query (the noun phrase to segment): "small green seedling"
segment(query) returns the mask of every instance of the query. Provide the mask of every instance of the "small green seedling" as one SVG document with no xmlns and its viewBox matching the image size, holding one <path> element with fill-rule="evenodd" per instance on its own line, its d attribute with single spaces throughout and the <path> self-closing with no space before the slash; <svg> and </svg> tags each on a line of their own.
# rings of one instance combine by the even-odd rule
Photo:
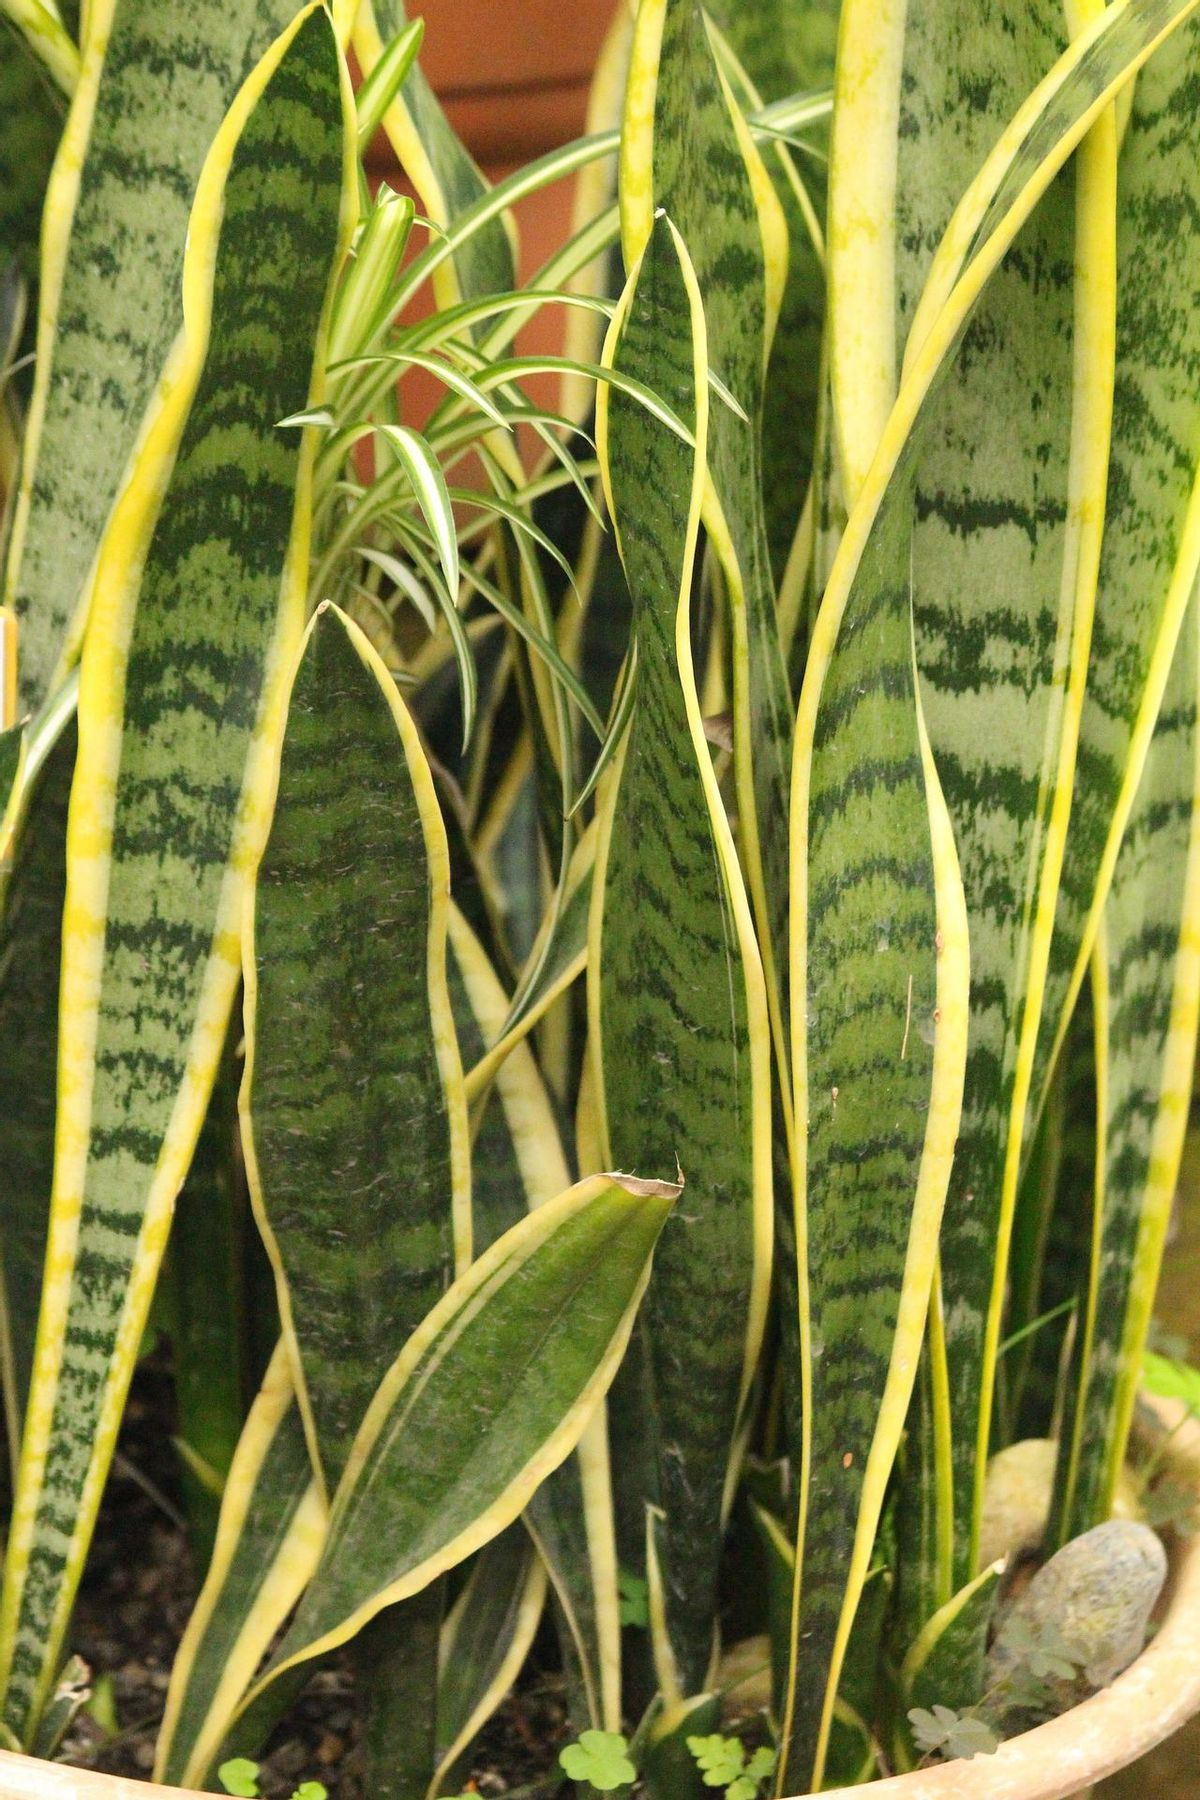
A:
<svg viewBox="0 0 1200 1800">
<path fill-rule="evenodd" d="M 753 1800 L 761 1783 L 775 1773 L 776 1753 L 771 1747 L 759 1747 L 747 1758 L 745 1747 L 739 1738 L 713 1734 L 706 1736 L 688 1736 L 686 1743 L 699 1768 L 705 1786 L 725 1789 L 726 1800 Z"/>
<path fill-rule="evenodd" d="M 261 1800 L 260 1765 L 250 1758 L 236 1757 L 223 1762 L 218 1769 L 218 1778 L 226 1793 L 240 1800 Z M 309 1781 L 298 1785 L 290 1800 L 328 1800 L 327 1790 L 321 1782 Z"/>
<path fill-rule="evenodd" d="M 560 1766 L 571 1779 L 588 1783 L 597 1790 L 607 1792 L 629 1785 L 636 1779 L 637 1769 L 630 1759 L 628 1741 L 619 1733 L 590 1729 L 584 1731 L 577 1742 L 564 1747 L 559 1757 Z"/>
<path fill-rule="evenodd" d="M 970 1759 L 976 1756 L 994 1754 L 999 1747 L 998 1737 L 983 1720 L 969 1713 L 961 1714 L 943 1705 L 935 1705 L 932 1709 L 912 1708 L 908 1715 L 917 1749 L 925 1756 L 939 1755 L 948 1760 Z"/>
</svg>

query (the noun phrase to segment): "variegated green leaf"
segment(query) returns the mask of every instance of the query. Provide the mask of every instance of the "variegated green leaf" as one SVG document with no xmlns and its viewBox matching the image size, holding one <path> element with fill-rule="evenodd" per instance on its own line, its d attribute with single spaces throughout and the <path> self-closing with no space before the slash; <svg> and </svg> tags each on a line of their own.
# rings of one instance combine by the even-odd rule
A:
<svg viewBox="0 0 1200 1800">
<path fill-rule="evenodd" d="M 1182 619 L 1200 564 L 1200 493 L 1197 489 L 1200 400 L 1193 352 L 1200 323 L 1200 175 L 1187 148 L 1199 85 L 1200 24 L 1192 20 L 1158 50 L 1138 79 L 1119 158 L 1117 364 L 1111 460 L 1096 615 L 1081 723 L 1077 776 L 1052 948 L 1032 1100 L 1039 1105 L 1074 995 L 1081 983 L 1163 693 Z"/>
<path fill-rule="evenodd" d="M 466 1108 L 444 969 L 450 869 L 437 797 L 416 731 L 390 677 L 358 628 L 334 609 L 321 608 L 311 623 L 290 693 L 273 819 L 258 873 L 246 960 L 247 1058 L 241 1105 L 252 1195 L 278 1274 L 281 1307 L 316 1465 L 336 1488 L 369 1401 L 406 1340 L 472 1255 Z M 316 971 L 311 957 L 315 933 L 323 948 Z"/>
<path fill-rule="evenodd" d="M 531 1498 L 525 1516 L 553 1586 L 573 1711 L 584 1725 L 618 1730 L 621 1716 L 619 1608 L 605 1409 L 602 1404 L 584 1432 L 577 1454 L 550 1475 Z M 477 1250 L 488 1247 L 528 1209 L 540 1206 L 569 1184 L 570 1176 L 555 1113 L 543 1076 L 527 1044 L 517 1043 L 497 1073 L 475 1135 L 473 1195 Z M 511 1013 L 507 997 L 483 950 L 460 915 L 452 910 L 450 927 L 460 1035 L 464 1050 L 495 1036 Z"/>
<path fill-rule="evenodd" d="M 1122 1469 L 1178 1175 L 1193 1084 L 1200 991 L 1200 770 L 1197 708 L 1200 697 L 1200 610 L 1194 600 L 1187 614 L 1108 896 L 1094 952 L 1099 1055 L 1098 1080 L 1103 1169 L 1097 1184 L 1091 1267 L 1079 1324 L 1079 1390 L 1071 1408 L 1072 1428 L 1065 1435 L 1054 1526 L 1063 1542 L 1109 1517 Z"/>
<path fill-rule="evenodd" d="M 968 965 L 966 919 L 953 837 L 925 732 L 914 665 L 910 564 L 911 458 L 878 500 L 860 505 L 861 538 L 849 530 L 816 623 L 799 711 L 792 795 L 792 1043 L 797 1125 L 793 1210 L 781 1205 L 783 1324 L 792 1441 L 799 1458 L 801 1501 L 792 1658 L 784 1726 L 785 1782 L 821 1784 L 839 1678 L 910 1399 L 935 1269 L 938 1234 L 958 1129 L 966 1041 Z"/>
<path fill-rule="evenodd" d="M 1071 784 L 1099 552 L 1114 364 L 1116 127 L 1110 115 L 1099 122 L 1076 159 L 1074 179 L 1052 186 L 987 286 L 936 396 L 926 403 L 916 481 L 912 560 L 917 654 L 931 743 L 955 829 L 971 925 L 972 1021 L 962 1127 L 946 1209 L 942 1261 L 955 1440 L 956 1580 L 973 1574 L 978 1510 L 987 1455 L 1004 1275 Z M 1065 44 L 1066 23 L 1058 0 L 1032 5 L 996 6 L 987 31 L 963 33 L 953 4 L 911 13 L 904 28 L 895 134 L 895 340 L 898 359 L 938 242 L 962 192 L 993 145 L 997 120 L 1014 112 Z M 987 105 L 963 106 L 962 93 L 973 88 L 987 95 Z"/>
<path fill-rule="evenodd" d="M 547 1591 L 546 1570 L 522 1525 L 513 1525 L 482 1550 L 469 1579 L 445 1623 L 442 1634 L 436 1720 L 438 1755 L 437 1790 L 446 1788 L 455 1775 L 456 1766 L 478 1730 L 512 1684 L 528 1652 L 544 1608 Z"/>
<path fill-rule="evenodd" d="M 444 971 L 450 864 L 437 796 L 416 729 L 381 661 L 353 622 L 323 606 L 312 621 L 292 686 L 271 831 L 257 875 L 252 933 L 246 948 L 247 1063 L 242 1097 L 243 1135 L 254 1204 L 277 1270 L 280 1306 L 315 1467 L 333 1489 L 372 1395 L 402 1346 L 471 1255 L 470 1177 L 465 1094 Z M 438 1593 L 381 1616 L 354 1650 L 370 1692 L 365 1739 L 377 1785 L 392 1795 L 423 1796 L 433 1776 L 433 1728 L 441 1599 Z M 316 980 L 311 960 L 314 931 L 324 946 Z M 392 1733 L 401 1714 L 408 1729 Z"/>
<path fill-rule="evenodd" d="M 158 384 L 183 323 L 180 298 L 186 228 L 201 167 L 227 108 L 260 55 L 300 10 L 297 0 L 199 0 L 185 7 L 164 7 L 155 0 L 92 0 L 79 80 L 49 192 L 41 277 L 37 367 L 26 455 L 5 584 L 5 601 L 16 610 L 21 629 L 20 676 L 23 705 L 38 706 L 79 648 L 100 540 L 150 413 L 173 404 Z"/>
<path fill-rule="evenodd" d="M 828 131 L 816 128 L 804 136 L 812 154 L 779 143 L 762 145 L 764 160 L 787 220 L 790 252 L 788 270 L 767 372 L 763 418 L 763 486 L 768 538 L 777 589 L 790 568 L 816 436 L 825 300 L 823 222 L 825 214 Z M 724 32 L 759 94 L 768 104 L 807 90 L 825 90 L 832 80 L 840 0 L 717 0 L 707 9 Z"/>
<path fill-rule="evenodd" d="M 733 682 L 734 754 L 742 851 L 755 912 L 776 1033 L 782 1039 L 784 1024 L 777 971 L 785 961 L 787 873 L 786 799 L 793 717 L 781 648 L 761 488 L 764 380 L 787 270 L 787 226 L 768 175 L 712 49 L 705 13 L 692 0 L 642 0 L 636 25 L 621 151 L 622 238 L 627 266 L 632 267 L 648 239 L 655 207 L 664 207 L 686 243 L 703 297 L 710 364 L 740 408 L 718 401 L 708 408 L 707 456 L 712 486 L 704 498 L 704 522 L 729 589 Z"/>
<path fill-rule="evenodd" d="M 249 1697 L 251 1704 L 280 1675 L 346 1642 L 385 1607 L 420 1591 L 513 1522 L 539 1484 L 573 1449 L 621 1360 L 649 1274 L 649 1257 L 679 1189 L 601 1176 L 578 1184 L 529 1214 L 470 1266 L 422 1323 L 384 1379 L 363 1422 L 334 1501 L 322 1558 L 280 1647 Z M 597 1265 L 605 1268 L 604 1284 L 595 1281 Z"/>
<path fill-rule="evenodd" d="M 155 1765 L 155 1779 L 196 1788 L 206 1780 L 234 1710 L 270 1642 L 291 1609 L 315 1565 L 324 1531 L 325 1513 L 313 1475 L 302 1419 L 295 1397 L 289 1351 L 281 1341 L 248 1418 L 225 1487 L 212 1560 L 173 1666 Z"/>
<path fill-rule="evenodd" d="M 68 838 L 59 1103 L 48 1268 L 6 1576 L 0 1643 L 8 1724 L 21 1735 L 32 1728 L 54 1670 L 178 1190 L 196 1140 L 239 978 L 238 931 L 243 896 L 266 823 L 263 787 L 277 730 L 280 679 L 302 625 L 311 444 L 276 423 L 310 399 L 314 344 L 319 358 L 330 266 L 343 244 L 352 134 L 344 107 L 344 71 L 327 14 L 309 9 L 253 71 L 211 147 L 192 214 L 184 278 L 188 324 L 172 369 L 171 402 L 160 410 L 106 538 L 78 708 L 80 752 Z"/>
<path fill-rule="evenodd" d="M 740 1415 L 756 1365 L 764 1326 L 771 1256 L 769 1040 L 764 988 L 747 900 L 704 735 L 691 658 L 689 601 L 703 484 L 708 400 L 704 323 L 697 281 L 673 224 L 659 216 L 627 293 L 620 330 L 608 347 L 617 365 L 653 385 L 695 434 L 696 452 L 622 393 L 601 404 L 601 441 L 613 517 L 633 600 L 638 662 L 636 705 L 601 814 L 593 889 L 589 987 L 591 1046 L 600 1076 L 605 1154 L 617 1166 L 651 1178 L 683 1172 L 687 1196 L 664 1234 L 634 1351 L 613 1410 L 637 1454 L 617 1449 L 613 1468 L 632 1533 L 643 1530 L 645 1505 L 659 1507 L 666 1640 L 656 1650 L 667 1707 L 705 1687 L 713 1646 L 718 1564 Z M 636 1542 L 622 1560 L 640 1562 Z"/>
</svg>

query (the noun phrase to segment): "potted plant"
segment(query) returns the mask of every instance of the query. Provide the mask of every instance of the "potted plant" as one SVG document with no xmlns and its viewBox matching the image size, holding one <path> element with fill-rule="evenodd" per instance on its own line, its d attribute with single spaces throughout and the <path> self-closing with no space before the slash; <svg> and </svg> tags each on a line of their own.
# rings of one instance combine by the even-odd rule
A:
<svg viewBox="0 0 1200 1800">
<path fill-rule="evenodd" d="M 96 0 L 83 14 L 16 6 L 1 45 L 13 183 L 3 190 L 7 535 L 0 1068 L 3 1389 L 12 1487 L 0 1621 L 4 1792 L 124 1793 L 124 1780 L 54 1763 L 90 1691 L 70 1623 L 132 1383 L 169 1369 L 180 1497 L 203 1574 L 154 1724 L 156 1781 L 256 1792 L 263 1744 L 319 1671 L 352 1685 L 366 1792 L 405 1800 L 461 1791 L 475 1740 L 536 1648 L 568 1718 L 535 1779 L 682 1797 L 848 1790 L 1053 1800 L 1129 1761 L 1198 1708 L 1195 1375 L 1146 1349 L 1193 1079 L 1200 1005 L 1196 457 L 1195 0 L 1030 8 L 983 21 L 970 9 L 642 0 L 628 40 L 621 123 L 487 185 L 451 130 L 417 62 L 423 28 L 392 6 L 251 0 L 196 12 Z M 591 168 L 574 230 L 518 285 L 505 213 L 525 195 Z M 513 354 L 520 326 L 549 306 L 575 319 L 569 357 Z M 361 160 L 382 126 L 421 200 L 369 186 Z M 407 396 L 419 376 L 441 395 L 419 432 Z M 1186 1401 L 1167 1421 L 1138 1401 L 1144 1385 Z M 38 178 L 46 183 L 39 257 L 28 234 Z"/>
</svg>

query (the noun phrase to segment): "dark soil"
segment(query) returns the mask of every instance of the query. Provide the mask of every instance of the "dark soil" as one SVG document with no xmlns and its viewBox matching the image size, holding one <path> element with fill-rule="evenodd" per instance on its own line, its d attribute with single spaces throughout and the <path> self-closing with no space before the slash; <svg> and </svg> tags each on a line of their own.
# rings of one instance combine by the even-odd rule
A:
<svg viewBox="0 0 1200 1800">
<path fill-rule="evenodd" d="M 77 1717 L 57 1756 L 62 1762 L 148 1780 L 173 1659 L 199 1586 L 182 1509 L 177 1460 L 172 1444 L 173 1396 L 168 1365 L 157 1354 L 140 1366 L 128 1404 L 118 1453 L 107 1485 L 71 1631 L 70 1646 L 88 1665 L 100 1699 Z M 301 1781 L 321 1781 L 333 1800 L 363 1800 L 352 1674 L 348 1666 L 319 1670 L 306 1692 L 277 1728 L 260 1758 L 260 1784 L 266 1800 L 287 1800 Z M 480 1736 L 460 1786 L 488 1797 L 535 1789 L 549 1797 L 560 1784 L 556 1755 L 569 1736 L 561 1677 L 552 1669 L 533 1666 Z M 115 1716 L 115 1733 L 99 1722 L 108 1696 Z"/>
</svg>

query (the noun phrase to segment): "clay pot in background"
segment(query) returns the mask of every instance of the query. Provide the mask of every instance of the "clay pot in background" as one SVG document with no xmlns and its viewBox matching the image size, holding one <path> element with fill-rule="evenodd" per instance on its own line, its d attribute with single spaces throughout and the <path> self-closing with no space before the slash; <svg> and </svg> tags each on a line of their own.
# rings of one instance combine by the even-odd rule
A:
<svg viewBox="0 0 1200 1800">
<path fill-rule="evenodd" d="M 486 174 L 492 181 L 584 132 L 592 73 L 617 5 L 626 0 L 413 0 L 410 12 L 426 21 L 420 61 L 452 124 Z M 569 231 L 574 184 L 568 180 L 530 198 L 518 210 L 522 278 L 539 266 Z M 371 149 L 370 172 L 402 187 L 402 175 L 381 136 Z"/>
</svg>

